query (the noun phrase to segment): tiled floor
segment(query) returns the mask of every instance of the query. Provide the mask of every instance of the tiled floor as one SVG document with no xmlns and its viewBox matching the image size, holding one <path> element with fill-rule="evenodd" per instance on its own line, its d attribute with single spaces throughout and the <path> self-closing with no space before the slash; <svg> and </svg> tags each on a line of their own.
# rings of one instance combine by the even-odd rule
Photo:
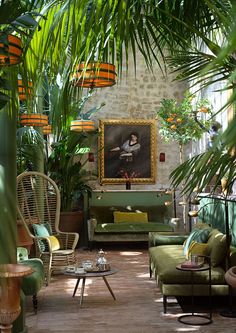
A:
<svg viewBox="0 0 236 333">
<path fill-rule="evenodd" d="M 228 319 L 220 316 L 217 309 L 213 314 L 213 323 L 206 326 L 191 326 L 182 324 L 178 322 L 177 317 L 182 314 L 182 309 L 178 304 L 170 308 L 167 314 L 163 314 L 162 298 L 154 280 L 149 278 L 148 253 L 146 249 L 142 247 L 132 248 L 125 247 L 114 250 L 106 249 L 106 256 L 112 266 L 118 269 L 118 272 L 114 275 L 107 277 L 117 299 L 115 302 L 101 278 L 88 279 L 86 284 L 83 307 L 79 309 L 79 289 L 75 298 L 71 298 L 76 280 L 63 275 L 58 275 L 54 276 L 50 285 L 42 289 L 38 296 L 39 303 L 38 314 L 34 315 L 32 308 L 31 300 L 27 298 L 27 310 L 26 323 L 28 327 L 28 333 L 45 333 L 60 332 L 73 333 L 77 332 L 84 333 L 146 333 L 187 332 L 203 332 L 208 333 L 213 332 L 236 333 L 236 319 Z M 79 260 L 89 259 L 96 260 L 96 251 L 91 252 L 83 250 L 78 250 L 78 256 Z"/>
</svg>

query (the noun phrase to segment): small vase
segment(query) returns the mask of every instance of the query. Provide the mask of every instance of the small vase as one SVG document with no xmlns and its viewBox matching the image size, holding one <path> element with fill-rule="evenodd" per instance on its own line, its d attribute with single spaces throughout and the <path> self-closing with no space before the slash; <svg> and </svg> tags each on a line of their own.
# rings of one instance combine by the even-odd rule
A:
<svg viewBox="0 0 236 333">
<path fill-rule="evenodd" d="M 126 182 L 126 190 L 130 190 L 131 188 L 131 183 L 128 179 Z"/>
</svg>

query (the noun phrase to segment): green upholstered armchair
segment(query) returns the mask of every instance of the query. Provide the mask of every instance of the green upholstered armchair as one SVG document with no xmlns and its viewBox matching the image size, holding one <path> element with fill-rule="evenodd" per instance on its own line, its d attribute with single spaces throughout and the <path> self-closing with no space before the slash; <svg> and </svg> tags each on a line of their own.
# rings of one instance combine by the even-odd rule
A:
<svg viewBox="0 0 236 333">
<path fill-rule="evenodd" d="M 28 258 L 28 253 L 27 249 L 22 247 L 18 247 L 17 250 L 17 261 L 32 268 L 34 272 L 31 274 L 27 276 L 23 277 L 22 282 L 21 288 L 25 295 L 26 296 L 32 296 L 34 310 L 36 314 L 37 312 L 37 307 L 38 303 L 37 299 L 37 295 L 40 290 L 44 284 L 45 282 L 45 276 L 43 263 L 41 259 L 37 258 Z"/>
</svg>

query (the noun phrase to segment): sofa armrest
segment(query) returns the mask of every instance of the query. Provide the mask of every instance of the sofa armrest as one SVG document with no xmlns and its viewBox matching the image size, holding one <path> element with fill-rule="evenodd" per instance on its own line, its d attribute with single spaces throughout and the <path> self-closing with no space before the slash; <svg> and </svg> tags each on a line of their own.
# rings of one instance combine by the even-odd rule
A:
<svg viewBox="0 0 236 333">
<path fill-rule="evenodd" d="M 232 246 L 230 246 L 230 267 L 235 266 L 236 266 L 236 247 Z"/>
<path fill-rule="evenodd" d="M 91 243 L 92 242 L 94 238 L 94 234 L 97 223 L 97 219 L 95 218 L 89 218 L 91 219 L 87 220 L 88 234 L 88 239 Z"/>
<path fill-rule="evenodd" d="M 162 232 L 164 233 L 158 232 L 150 232 L 149 235 L 149 247 L 164 245 L 182 245 L 189 235 L 188 233 L 184 234 L 186 233 L 168 232 Z"/>
</svg>

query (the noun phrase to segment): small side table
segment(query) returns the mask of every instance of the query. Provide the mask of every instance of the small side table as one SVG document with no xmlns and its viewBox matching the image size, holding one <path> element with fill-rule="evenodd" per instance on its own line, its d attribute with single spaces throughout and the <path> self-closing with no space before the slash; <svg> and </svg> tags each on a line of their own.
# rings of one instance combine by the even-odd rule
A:
<svg viewBox="0 0 236 333">
<path fill-rule="evenodd" d="M 118 272 L 118 270 L 116 269 L 112 269 L 105 271 L 98 272 L 100 271 L 90 272 L 81 273 L 71 272 L 67 272 L 66 270 L 64 274 L 77 279 L 77 281 L 74 289 L 73 296 L 74 297 L 78 288 L 80 280 L 82 279 L 82 286 L 80 296 L 80 307 L 82 307 L 83 302 L 83 298 L 85 286 L 86 278 L 95 278 L 102 277 L 110 293 L 114 300 L 116 300 L 116 298 L 106 278 L 106 277 L 114 274 Z"/>
<path fill-rule="evenodd" d="M 185 268 L 181 267 L 181 264 L 177 265 L 176 268 L 177 269 L 181 271 L 190 271 L 191 273 L 191 310 L 192 310 L 191 314 L 189 314 L 183 315 L 178 318 L 178 321 L 184 324 L 191 325 L 207 325 L 212 323 L 212 301 L 211 296 L 212 298 L 211 285 L 211 262 L 210 257 L 206 256 L 199 255 L 198 257 L 202 257 L 207 261 L 202 267 L 196 268 L 190 268 L 192 267 Z M 194 312 L 194 274 L 195 272 L 199 272 L 202 271 L 208 271 L 209 275 L 209 315 L 201 315 Z M 197 318 L 199 318 L 199 321 L 196 321 Z M 200 319 L 205 319 L 201 321 L 200 320 Z"/>
</svg>

